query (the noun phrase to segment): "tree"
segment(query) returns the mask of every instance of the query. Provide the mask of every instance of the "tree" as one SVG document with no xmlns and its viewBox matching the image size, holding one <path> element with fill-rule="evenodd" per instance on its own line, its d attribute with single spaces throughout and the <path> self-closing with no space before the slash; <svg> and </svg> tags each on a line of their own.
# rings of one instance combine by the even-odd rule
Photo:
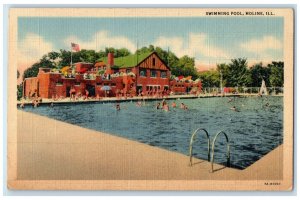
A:
<svg viewBox="0 0 300 200">
<path fill-rule="evenodd" d="M 116 49 L 112 47 L 106 47 L 105 49 L 97 52 L 93 50 L 82 49 L 82 50 L 77 52 L 73 52 L 62 49 L 58 52 L 50 52 L 47 54 L 43 55 L 39 62 L 34 64 L 24 72 L 23 78 L 38 76 L 37 75 L 40 67 L 55 68 L 60 68 L 66 66 L 70 66 L 71 62 L 71 54 L 72 56 L 72 63 L 81 62 L 85 62 L 94 63 L 98 61 L 103 60 L 103 58 L 107 57 L 108 53 L 114 53 L 114 58 L 121 57 L 131 55 L 131 53 L 128 49 L 124 48 Z M 194 58 L 186 56 L 179 58 L 172 52 L 164 50 L 161 48 L 150 45 L 147 47 L 143 47 L 134 52 L 140 54 L 146 53 L 157 52 L 158 56 L 169 66 L 173 75 L 177 76 L 181 75 L 188 76 L 192 76 L 193 79 L 198 78 L 198 74 L 196 68 L 194 67 L 195 63 Z"/>
<path fill-rule="evenodd" d="M 258 64 L 253 65 L 249 70 L 251 78 L 251 87 L 260 87 L 263 79 L 265 82 L 267 86 L 270 85 L 269 77 L 270 73 L 270 69 L 262 66 L 262 63 L 258 63 Z"/>
<path fill-rule="evenodd" d="M 95 63 L 96 59 L 96 52 L 94 50 L 90 50 L 82 49 L 79 53 L 80 61 L 82 62 Z M 76 59 L 76 55 L 75 53 L 75 57 Z"/>
<path fill-rule="evenodd" d="M 23 74 L 23 79 L 30 77 L 36 77 L 38 74 L 39 68 L 41 67 L 39 63 L 36 63 L 34 64 L 29 68 L 26 69 Z"/>
<path fill-rule="evenodd" d="M 189 57 L 186 55 L 182 57 L 178 60 L 177 67 L 181 68 L 182 74 L 180 75 L 187 76 L 192 76 L 193 80 L 194 79 L 198 78 L 198 74 L 196 69 L 195 66 L 195 62 L 194 58 Z"/>
<path fill-rule="evenodd" d="M 244 86 L 248 86 L 251 82 L 251 77 L 248 69 L 247 68 L 247 59 L 245 58 L 238 58 L 236 59 L 232 59 L 230 64 L 228 65 L 223 65 L 224 69 L 222 70 L 223 78 L 225 85 L 223 85 L 229 87 Z"/>
<path fill-rule="evenodd" d="M 97 54 L 94 56 L 96 56 L 96 60 L 99 60 L 104 58 L 105 56 L 106 58 L 106 54 L 105 51 L 101 50 L 100 51 L 95 53 Z"/>
<path fill-rule="evenodd" d="M 220 85 L 219 72 L 216 70 L 208 70 L 210 71 L 200 72 L 199 74 L 199 78 L 200 78 L 202 83 L 202 87 L 219 87 Z"/>
<path fill-rule="evenodd" d="M 277 62 L 273 61 L 272 64 L 268 64 L 268 67 L 270 71 L 269 82 L 270 80 L 270 85 L 273 87 L 283 87 L 284 83 L 284 63 L 279 61 L 280 62 Z"/>
<path fill-rule="evenodd" d="M 46 67 L 49 68 L 55 68 L 57 65 L 60 59 L 60 53 L 52 51 L 53 52 L 46 53 L 48 54 L 43 55 L 39 62 L 40 66 Z"/>
<path fill-rule="evenodd" d="M 120 48 L 122 49 L 116 49 L 116 52 L 114 56 L 117 57 L 122 57 L 130 55 L 131 53 L 128 49 L 124 48 Z"/>
<path fill-rule="evenodd" d="M 17 100 L 20 100 L 22 98 L 23 94 L 23 84 L 22 83 L 18 85 L 17 86 Z"/>
<path fill-rule="evenodd" d="M 69 66 L 71 62 L 71 53 L 72 52 L 61 49 L 60 51 L 60 55 L 61 59 L 58 65 L 61 67 L 64 66 Z M 73 58 L 73 55 L 72 56 Z"/>
<path fill-rule="evenodd" d="M 17 70 L 17 80 L 19 78 L 20 74 L 19 70 Z"/>
</svg>

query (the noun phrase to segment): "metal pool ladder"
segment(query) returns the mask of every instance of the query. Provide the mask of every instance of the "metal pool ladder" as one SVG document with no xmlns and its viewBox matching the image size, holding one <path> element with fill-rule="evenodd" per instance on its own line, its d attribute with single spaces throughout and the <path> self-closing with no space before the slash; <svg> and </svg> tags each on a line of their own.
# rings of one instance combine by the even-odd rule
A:
<svg viewBox="0 0 300 200">
<path fill-rule="evenodd" d="M 230 147 L 228 135 L 223 131 L 221 131 L 217 133 L 214 138 L 212 144 L 212 149 L 211 164 L 211 172 L 213 173 L 214 171 L 213 166 L 214 160 L 214 156 L 215 142 L 219 135 L 222 134 L 225 136 L 227 144 L 227 154 L 226 152 L 227 160 L 227 166 L 231 165 L 230 164 Z"/>
<path fill-rule="evenodd" d="M 200 132 L 201 131 L 203 131 L 206 135 L 207 143 L 208 143 L 207 147 L 208 161 L 210 160 L 210 138 L 208 132 L 203 128 L 199 128 L 195 130 L 191 137 L 190 142 L 189 150 L 190 158 L 190 166 L 192 166 L 192 160 L 193 144 L 196 134 Z"/>
<path fill-rule="evenodd" d="M 206 129 L 203 128 L 199 128 L 195 130 L 191 137 L 190 142 L 189 148 L 190 160 L 190 166 L 192 166 L 192 158 L 193 148 L 193 144 L 195 137 L 198 132 L 203 131 L 206 135 L 206 137 L 208 144 L 207 152 L 208 156 L 208 161 L 212 162 L 211 163 L 211 171 L 209 172 L 214 172 L 213 166 L 214 162 L 214 155 L 215 145 L 216 139 L 217 139 L 219 135 L 223 134 L 225 136 L 227 145 L 227 154 L 226 152 L 227 160 L 227 166 L 231 165 L 230 164 L 230 149 L 229 138 L 227 134 L 223 131 L 218 132 L 215 136 L 213 140 L 212 144 L 210 144 L 210 138 L 209 134 L 206 130 Z M 212 153 L 210 157 L 210 154 L 210 145 L 212 145 Z"/>
</svg>

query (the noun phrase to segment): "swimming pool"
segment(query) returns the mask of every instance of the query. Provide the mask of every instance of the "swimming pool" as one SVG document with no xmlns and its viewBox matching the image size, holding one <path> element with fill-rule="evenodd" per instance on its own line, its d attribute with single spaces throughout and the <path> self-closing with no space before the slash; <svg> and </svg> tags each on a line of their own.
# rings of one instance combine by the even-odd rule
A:
<svg viewBox="0 0 300 200">
<path fill-rule="evenodd" d="M 42 106 L 35 108 L 27 106 L 24 110 L 87 128 L 108 133 L 166 149 L 188 155 L 189 151 L 189 143 L 192 132 L 199 127 L 204 128 L 208 131 L 212 140 L 217 131 L 224 131 L 228 134 L 230 142 L 231 162 L 231 167 L 242 169 L 247 167 L 281 144 L 283 140 L 283 97 L 275 97 L 265 96 L 263 97 L 232 97 L 232 101 L 228 97 L 220 98 L 204 98 L 175 100 L 178 108 L 172 108 L 167 112 L 155 108 L 156 103 L 161 101 L 146 101 L 142 107 L 137 107 L 135 102 L 125 102 L 121 103 L 121 110 L 116 112 L 115 103 L 103 103 L 99 102 L 95 103 L 81 104 L 55 105 L 54 107 Z M 193 150 L 194 156 L 203 159 L 207 159 L 207 142 L 204 135 L 199 135 L 198 140 L 194 141 Z M 215 163 L 226 164 L 226 146 L 225 138 L 221 136 L 216 142 L 215 153 Z M 178 107 L 181 102 L 188 106 L 189 110 L 183 110 Z M 229 109 L 234 106 L 240 111 L 238 112 Z M 174 100 L 168 100 L 169 106 Z"/>
</svg>

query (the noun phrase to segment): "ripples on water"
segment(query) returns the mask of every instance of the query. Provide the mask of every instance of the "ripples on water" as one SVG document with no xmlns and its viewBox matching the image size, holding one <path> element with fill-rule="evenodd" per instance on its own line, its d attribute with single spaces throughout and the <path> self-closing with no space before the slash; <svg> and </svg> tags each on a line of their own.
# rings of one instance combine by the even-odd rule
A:
<svg viewBox="0 0 300 200">
<path fill-rule="evenodd" d="M 231 154 L 231 166 L 242 169 L 250 165 L 282 143 L 283 137 L 283 101 L 282 97 L 253 97 L 243 98 L 235 97 L 232 102 L 228 102 L 228 98 L 206 98 L 183 100 L 176 100 L 177 106 L 182 102 L 188 106 L 189 110 L 187 111 L 172 107 L 169 113 L 162 110 L 156 110 L 155 106 L 158 101 L 146 102 L 146 105 L 142 107 L 136 107 L 134 102 L 121 103 L 121 111 L 116 111 L 114 103 L 98 103 L 54 106 L 53 108 L 47 106 L 43 106 L 36 108 L 26 107 L 24 111 L 28 111 L 73 124 L 92 129 L 109 133 L 173 151 L 179 152 L 188 155 L 189 149 L 189 142 L 192 132 L 199 127 L 204 128 L 208 131 L 212 139 L 217 132 L 222 130 L 229 134 Z M 215 152 L 215 162 L 223 164 L 226 163 L 226 144 L 225 139 L 221 135 L 216 143 Z M 199 139 L 194 142 L 194 151 L 195 157 L 207 159 L 207 144 L 204 135 L 199 135 Z M 236 106 L 240 112 L 235 112 L 229 109 L 233 106 Z M 168 101 L 169 105 L 173 101 Z M 266 107 L 267 102 L 270 106 Z"/>
</svg>

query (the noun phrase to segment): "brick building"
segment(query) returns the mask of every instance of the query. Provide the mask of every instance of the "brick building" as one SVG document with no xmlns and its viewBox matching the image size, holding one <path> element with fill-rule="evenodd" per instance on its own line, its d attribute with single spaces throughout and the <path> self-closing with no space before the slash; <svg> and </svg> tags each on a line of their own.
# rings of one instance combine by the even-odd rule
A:
<svg viewBox="0 0 300 200">
<path fill-rule="evenodd" d="M 71 93 L 84 94 L 88 91 L 89 96 L 116 96 L 129 94 L 133 96 L 142 93 L 147 94 L 151 91 L 161 92 L 186 93 L 190 92 L 192 88 L 196 88 L 197 92 L 201 90 L 201 83 L 200 81 L 196 83 L 191 81 L 181 82 L 174 80 L 170 81 L 171 73 L 170 68 L 163 61 L 156 52 L 140 54 L 135 54 L 124 57 L 114 58 L 113 53 L 109 53 L 107 58 L 94 64 L 90 63 L 75 63 L 75 69 L 69 69 L 65 72 L 55 72 L 48 68 L 40 68 L 37 77 L 26 78 L 24 81 L 23 90 L 24 96 L 29 97 L 37 95 L 43 98 L 53 98 L 53 96 L 65 97 L 69 97 Z"/>
</svg>

